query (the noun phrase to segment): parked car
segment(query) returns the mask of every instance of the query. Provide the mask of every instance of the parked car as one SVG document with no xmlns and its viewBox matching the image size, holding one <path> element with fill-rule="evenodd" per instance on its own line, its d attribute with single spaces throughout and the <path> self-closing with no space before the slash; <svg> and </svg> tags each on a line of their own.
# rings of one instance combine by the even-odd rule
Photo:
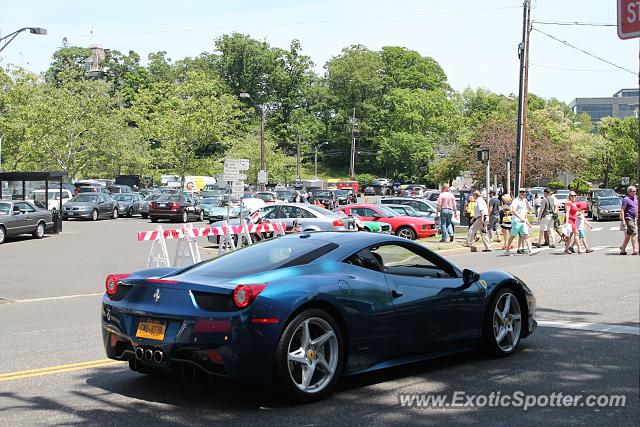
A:
<svg viewBox="0 0 640 427">
<path fill-rule="evenodd" d="M 284 202 L 291 202 L 292 199 L 294 195 L 294 190 L 292 189 L 279 189 L 275 191 L 276 194 L 278 199 Z"/>
<path fill-rule="evenodd" d="M 348 215 L 341 210 L 334 210 L 334 212 L 345 219 L 345 224 L 347 224 L 347 220 L 354 219 L 353 223 L 356 228 L 360 231 L 372 232 L 377 233 L 390 234 L 392 231 L 391 225 L 387 223 L 380 221 L 364 221 L 359 215 L 355 214 Z M 347 226 L 350 230 L 352 227 Z"/>
<path fill-rule="evenodd" d="M 339 205 L 335 196 L 334 190 L 312 189 L 311 192 L 316 200 L 323 204 L 327 210 L 332 210 Z"/>
<path fill-rule="evenodd" d="M 45 204 L 45 190 L 33 190 L 31 194 L 31 199 L 35 205 L 43 209 L 50 210 L 53 214 L 53 212 L 57 212 L 60 208 L 60 189 L 58 188 L 56 189 L 49 189 L 48 194 L 48 200 Z M 72 192 L 67 189 L 62 189 L 62 205 L 64 206 L 73 196 Z"/>
<path fill-rule="evenodd" d="M 559 193 L 561 194 L 555 193 L 554 196 L 556 200 L 556 203 L 559 209 L 559 210 L 564 211 L 565 209 L 565 204 L 569 201 L 568 198 L 569 193 Z"/>
<path fill-rule="evenodd" d="M 382 221 L 388 223 L 392 226 L 393 233 L 401 237 L 412 240 L 419 238 L 426 238 L 435 235 L 437 232 L 434 221 L 430 219 L 415 217 L 409 217 L 400 215 L 393 210 L 383 205 L 348 205 L 348 206 L 338 208 L 348 214 L 357 214 L 365 221 Z"/>
<path fill-rule="evenodd" d="M 53 226 L 52 214 L 50 211 L 41 209 L 36 206 L 30 201 L 0 201 L 0 245 L 4 242 L 6 237 L 10 237 L 25 234 L 31 234 L 34 238 L 39 239 L 43 237 L 47 229 Z"/>
<path fill-rule="evenodd" d="M 63 208 L 62 215 L 62 219 L 66 220 L 70 218 L 83 218 L 95 221 L 101 218 L 107 218 L 118 219 L 119 213 L 117 202 L 113 200 L 109 194 L 103 193 L 80 193 L 68 201 Z"/>
<path fill-rule="evenodd" d="M 616 195 L 615 197 L 600 197 L 593 199 L 592 210 L 592 215 L 593 221 L 599 221 L 609 219 L 620 219 L 620 214 L 622 201 L 621 198 Z"/>
<path fill-rule="evenodd" d="M 156 222 L 160 219 L 167 219 L 171 221 L 179 221 L 185 223 L 190 220 L 197 221 L 202 221 L 204 218 L 204 213 L 201 208 L 192 197 L 184 195 L 169 195 L 165 194 L 150 203 L 149 208 L 149 215 L 151 222 Z"/>
<path fill-rule="evenodd" d="M 609 198 L 614 197 L 618 197 L 618 195 L 614 189 L 598 189 L 590 191 L 587 197 L 588 207 L 588 212 L 590 215 L 593 211 L 593 205 L 596 199 L 603 197 Z"/>
<path fill-rule="evenodd" d="M 371 186 L 366 186 L 363 193 L 366 196 L 372 196 L 376 194 L 376 190 L 375 187 Z"/>
<path fill-rule="evenodd" d="M 132 217 L 134 215 L 140 214 L 140 205 L 144 199 L 140 194 L 136 193 L 121 193 L 111 196 L 118 204 L 119 214 L 122 216 Z"/>
<path fill-rule="evenodd" d="M 139 205 L 139 211 L 141 215 L 144 219 L 148 218 L 149 212 L 149 205 L 152 201 L 156 200 L 160 197 L 161 197 L 163 193 L 151 193 L 142 200 Z"/>
<path fill-rule="evenodd" d="M 112 185 L 107 187 L 108 190 L 113 194 L 127 193 L 131 193 L 134 191 L 132 187 L 125 185 L 115 184 L 117 185 Z"/>
<path fill-rule="evenodd" d="M 278 200 L 278 196 L 277 193 L 273 192 L 264 191 L 262 192 L 257 192 L 255 197 L 261 199 L 267 203 L 274 203 Z"/>
<path fill-rule="evenodd" d="M 350 193 L 349 190 L 345 189 L 339 189 L 334 191 L 335 198 L 338 205 L 344 205 L 354 203 L 356 202 L 355 194 L 352 189 Z"/>
<path fill-rule="evenodd" d="M 288 230 L 292 230 L 295 221 L 302 231 L 343 231 L 347 229 L 344 218 L 333 212 L 323 208 L 314 205 L 301 203 L 282 203 L 280 204 L 271 204 L 264 207 L 259 210 L 263 220 L 272 221 L 281 220 L 286 226 Z M 234 225 L 239 224 L 239 219 L 229 222 Z M 214 225 L 222 225 L 222 223 L 214 223 Z"/>
<path fill-rule="evenodd" d="M 375 185 L 387 187 L 389 187 L 391 184 L 390 180 L 387 178 L 377 178 L 373 180 L 372 184 Z"/>
<path fill-rule="evenodd" d="M 228 216 L 231 218 L 239 218 L 241 211 L 240 205 L 231 203 L 220 198 L 207 198 L 201 200 L 201 207 L 204 213 L 204 217 L 211 223 L 224 220 Z M 247 207 L 243 207 L 242 212 L 242 216 L 245 217 L 251 213 L 251 209 Z"/>
</svg>

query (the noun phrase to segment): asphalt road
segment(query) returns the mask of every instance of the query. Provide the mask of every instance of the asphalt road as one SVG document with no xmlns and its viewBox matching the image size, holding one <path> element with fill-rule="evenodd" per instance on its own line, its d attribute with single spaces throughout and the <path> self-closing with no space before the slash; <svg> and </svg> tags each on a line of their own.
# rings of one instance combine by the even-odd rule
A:
<svg viewBox="0 0 640 427">
<path fill-rule="evenodd" d="M 640 257 L 614 255 L 622 233 L 610 230 L 616 222 L 593 224 L 603 229 L 588 234 L 595 253 L 565 256 L 548 249 L 536 255 L 503 257 L 500 253 L 465 253 L 449 257 L 458 265 L 479 270 L 505 269 L 519 276 L 532 288 L 538 299 L 541 327 L 525 341 L 517 355 L 494 360 L 473 352 L 344 379 L 336 393 L 324 401 L 302 406 L 294 405 L 274 395 L 272 391 L 220 381 L 209 385 L 186 380 L 150 377 L 131 372 L 125 364 L 105 360 L 99 330 L 99 304 L 106 274 L 144 269 L 151 243 L 136 241 L 136 231 L 152 230 L 154 225 L 141 219 L 120 219 L 116 221 L 65 222 L 63 234 L 36 241 L 29 238 L 12 240 L 0 246 L 0 316 L 3 326 L 0 335 L 0 425 L 38 425 L 67 424 L 100 425 L 186 425 L 225 424 L 229 425 L 408 424 L 440 425 L 445 423 L 506 425 L 535 424 L 597 425 L 602 424 L 636 425 L 640 417 L 638 384 L 640 339 L 639 330 Z M 533 395 L 557 393 L 586 395 L 617 394 L 626 396 L 625 407 L 574 407 L 498 408 L 494 407 L 434 408 L 411 408 L 400 405 L 398 393 L 452 394 L 461 390 L 471 395 L 521 392 Z M 204 249 L 202 257 L 213 256 L 216 250 Z M 169 253 L 173 255 L 176 242 L 169 242 Z"/>
</svg>

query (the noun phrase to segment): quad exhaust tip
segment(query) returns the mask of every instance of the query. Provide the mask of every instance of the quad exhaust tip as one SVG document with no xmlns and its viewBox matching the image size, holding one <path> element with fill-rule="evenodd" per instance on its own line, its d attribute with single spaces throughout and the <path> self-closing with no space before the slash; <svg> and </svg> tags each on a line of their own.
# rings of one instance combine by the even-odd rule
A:
<svg viewBox="0 0 640 427">
<path fill-rule="evenodd" d="M 164 359 L 164 353 L 160 350 L 145 349 L 141 347 L 137 347 L 135 351 L 135 355 L 137 360 L 153 361 L 156 363 L 161 363 Z"/>
<path fill-rule="evenodd" d="M 153 351 L 150 349 L 146 349 L 144 352 L 144 356 L 145 360 L 150 361 L 152 360 L 153 356 Z"/>
<path fill-rule="evenodd" d="M 153 358 L 154 362 L 159 363 L 161 363 L 163 359 L 163 352 L 159 350 L 156 350 L 153 354 Z"/>
<path fill-rule="evenodd" d="M 144 349 L 141 347 L 137 347 L 135 351 L 135 353 L 136 359 L 141 360 L 144 358 Z"/>
</svg>

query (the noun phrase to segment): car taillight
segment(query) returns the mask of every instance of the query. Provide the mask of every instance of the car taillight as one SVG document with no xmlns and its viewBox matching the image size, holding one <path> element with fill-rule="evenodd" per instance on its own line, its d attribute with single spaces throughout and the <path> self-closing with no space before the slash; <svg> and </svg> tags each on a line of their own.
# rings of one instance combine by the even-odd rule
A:
<svg viewBox="0 0 640 427">
<path fill-rule="evenodd" d="M 340 227 L 344 226 L 344 222 L 343 219 L 336 219 L 338 220 L 334 220 L 332 224 L 335 227 Z"/>
<path fill-rule="evenodd" d="M 177 210 L 179 207 L 179 205 L 175 202 L 174 201 L 170 208 L 172 210 Z"/>
<path fill-rule="evenodd" d="M 105 286 L 107 294 L 112 295 L 113 295 L 117 292 L 118 284 L 119 281 L 128 277 L 131 274 L 112 274 L 108 275 L 105 282 Z"/>
<path fill-rule="evenodd" d="M 233 300 L 235 305 L 239 308 L 244 308 L 248 307 L 259 294 L 261 292 L 266 288 L 266 284 L 248 284 L 246 285 L 240 285 L 235 288 L 233 294 Z"/>
</svg>

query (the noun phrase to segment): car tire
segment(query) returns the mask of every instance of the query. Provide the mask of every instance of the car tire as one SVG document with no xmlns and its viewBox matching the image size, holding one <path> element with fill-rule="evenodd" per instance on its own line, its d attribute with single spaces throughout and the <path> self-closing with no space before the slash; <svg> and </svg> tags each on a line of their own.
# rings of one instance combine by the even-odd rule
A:
<svg viewBox="0 0 640 427">
<path fill-rule="evenodd" d="M 143 219 L 147 219 L 149 215 L 147 214 L 142 213 L 141 216 Z"/>
<path fill-rule="evenodd" d="M 150 217 L 150 219 L 152 223 L 156 223 L 158 222 L 158 218 L 154 217 Z"/>
<path fill-rule="evenodd" d="M 404 238 L 410 240 L 415 240 L 416 238 L 416 234 L 414 230 L 410 227 L 406 226 L 401 226 L 396 232 L 396 236 Z"/>
<path fill-rule="evenodd" d="M 130 207 L 127 213 L 127 215 L 129 218 L 133 217 L 133 207 Z"/>
<path fill-rule="evenodd" d="M 199 216 L 199 221 L 204 221 L 204 213 L 201 209 Z"/>
<path fill-rule="evenodd" d="M 276 349 L 276 358 L 275 377 L 280 386 L 280 390 L 288 397 L 298 402 L 309 402 L 321 399 L 328 395 L 332 390 L 341 376 L 345 358 L 345 346 L 340 328 L 335 320 L 330 314 L 323 310 L 312 308 L 302 312 L 292 319 L 283 331 Z M 306 382 L 304 372 L 308 373 L 312 367 L 311 376 Z M 323 337 L 326 338 L 320 343 L 316 342 Z M 307 339 L 303 336 L 306 329 Z"/>
<path fill-rule="evenodd" d="M 4 226 L 0 226 L 0 244 L 4 243 L 4 242 L 6 238 L 6 230 Z"/>
<path fill-rule="evenodd" d="M 185 209 L 182 214 L 181 221 L 183 223 L 187 223 L 188 221 L 188 214 Z"/>
<path fill-rule="evenodd" d="M 507 286 L 499 290 L 492 299 L 486 314 L 483 326 L 483 341 L 484 348 L 488 353 L 499 356 L 506 356 L 515 352 L 522 336 L 523 321 L 522 316 L 521 302 L 517 297 L 516 293 L 511 287 Z"/>
<path fill-rule="evenodd" d="M 91 215 L 90 219 L 93 221 L 97 221 L 98 219 L 98 212 L 95 208 L 91 213 Z"/>
<path fill-rule="evenodd" d="M 113 211 L 111 217 L 113 219 L 117 219 L 119 215 L 117 206 Z"/>
<path fill-rule="evenodd" d="M 41 239 L 44 237 L 45 231 L 45 225 L 43 222 L 39 222 L 36 227 L 36 228 L 32 234 L 32 236 L 36 239 Z"/>
<path fill-rule="evenodd" d="M 599 220 L 595 212 L 596 211 L 592 212 L 592 219 L 594 222 L 598 222 Z"/>
</svg>

